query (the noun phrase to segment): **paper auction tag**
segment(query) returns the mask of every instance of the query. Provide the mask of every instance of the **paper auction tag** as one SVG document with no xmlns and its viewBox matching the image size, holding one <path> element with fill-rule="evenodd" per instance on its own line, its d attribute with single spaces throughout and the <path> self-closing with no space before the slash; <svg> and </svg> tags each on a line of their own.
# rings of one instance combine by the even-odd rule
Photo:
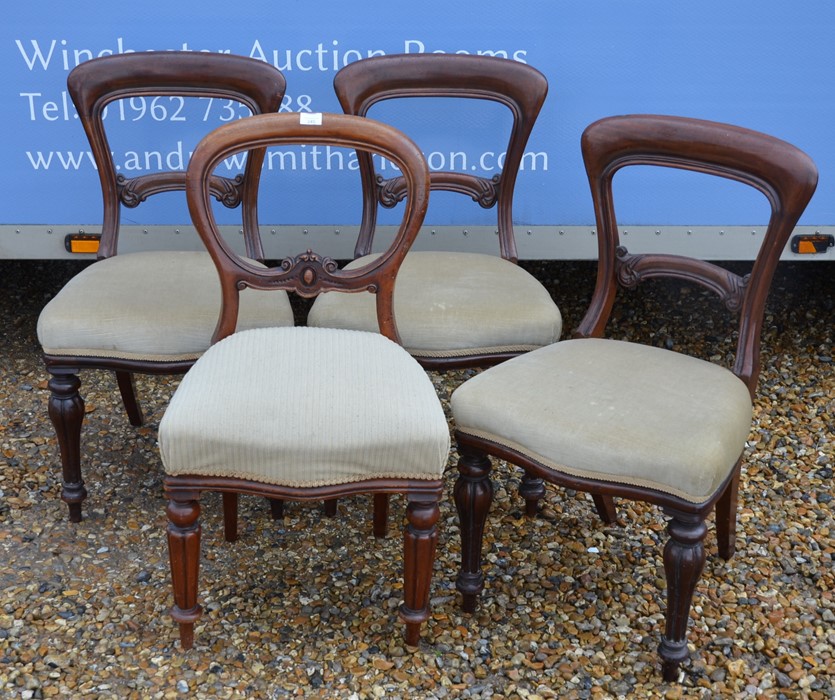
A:
<svg viewBox="0 0 835 700">
<path fill-rule="evenodd" d="M 322 125 L 322 113 L 300 113 L 299 116 L 301 125 Z"/>
</svg>

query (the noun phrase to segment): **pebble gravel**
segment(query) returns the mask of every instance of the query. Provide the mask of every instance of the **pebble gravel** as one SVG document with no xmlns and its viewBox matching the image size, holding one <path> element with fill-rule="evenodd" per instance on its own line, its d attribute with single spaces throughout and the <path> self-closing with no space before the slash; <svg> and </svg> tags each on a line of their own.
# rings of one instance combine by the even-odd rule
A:
<svg viewBox="0 0 835 700">
<path fill-rule="evenodd" d="M 203 553 L 199 593 L 204 609 L 192 651 L 182 652 L 172 620 L 161 468 L 155 432 L 178 378 L 139 377 L 138 390 L 148 422 L 131 428 L 120 406 L 114 376 L 100 371 L 81 374 L 87 413 L 83 433 L 83 471 L 89 493 L 83 522 L 71 525 L 59 496 L 61 479 L 56 440 L 46 411 L 48 391 L 34 325 L 40 308 L 84 263 L 57 261 L 0 261 L 0 594 L 0 698 L 490 698 L 805 698 L 823 700 L 835 697 L 835 587 L 832 480 L 835 463 L 835 371 L 832 356 L 835 279 L 833 263 L 780 263 L 767 309 L 760 388 L 741 481 L 737 553 L 729 563 L 718 558 L 712 530 L 707 539 L 708 560 L 694 599 L 689 634 L 692 655 L 676 685 L 662 682 L 656 649 L 662 629 L 665 588 L 662 560 L 665 520 L 653 507 L 619 500 L 619 525 L 601 523 L 587 495 L 549 486 L 538 518 L 527 519 L 517 492 L 519 471 L 500 463 L 494 470 L 497 491 L 485 538 L 486 587 L 477 613 L 462 614 L 454 583 L 458 560 L 457 518 L 452 501 L 456 454 L 451 454 L 432 594 L 432 615 L 418 648 L 404 647 L 396 612 L 400 597 L 402 499 L 393 498 L 389 538 L 373 539 L 368 496 L 341 500 L 336 518 L 327 519 L 318 503 L 287 503 L 284 522 L 273 522 L 264 500 L 242 498 L 239 542 L 224 543 L 219 497 L 208 493 L 203 500 Z M 727 361 L 735 329 L 720 303 L 701 291 L 669 282 L 651 282 L 620 297 L 608 334 Z M 593 262 L 525 263 L 554 292 L 570 330 L 579 320 L 593 287 Z M 442 400 L 474 371 L 431 374 Z"/>
</svg>

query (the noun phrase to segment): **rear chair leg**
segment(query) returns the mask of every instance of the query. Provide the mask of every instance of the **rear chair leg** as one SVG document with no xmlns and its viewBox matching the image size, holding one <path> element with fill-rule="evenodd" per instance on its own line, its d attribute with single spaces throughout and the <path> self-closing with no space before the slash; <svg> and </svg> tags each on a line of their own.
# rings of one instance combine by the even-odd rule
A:
<svg viewBox="0 0 835 700">
<path fill-rule="evenodd" d="M 135 383 L 133 373 L 125 371 L 116 371 L 115 373 L 119 390 L 122 398 L 123 403 L 131 425 L 137 427 L 142 426 L 144 421 L 143 413 L 136 397 Z"/>
<path fill-rule="evenodd" d="M 716 504 L 716 530 L 719 555 L 724 560 L 730 560 L 734 555 L 736 547 L 736 516 L 738 505 L 738 496 L 740 476 L 740 465 L 737 465 L 735 475 Z"/>
<path fill-rule="evenodd" d="M 526 515 L 529 517 L 535 517 L 538 511 L 538 507 L 539 501 L 545 496 L 545 490 L 544 481 L 540 478 L 534 476 L 525 471 L 523 475 L 519 488 L 519 493 L 526 503 Z"/>
<path fill-rule="evenodd" d="M 375 537 L 384 539 L 387 535 L 387 531 L 389 511 L 389 495 L 384 493 L 376 493 L 373 497 L 373 532 Z"/>
</svg>

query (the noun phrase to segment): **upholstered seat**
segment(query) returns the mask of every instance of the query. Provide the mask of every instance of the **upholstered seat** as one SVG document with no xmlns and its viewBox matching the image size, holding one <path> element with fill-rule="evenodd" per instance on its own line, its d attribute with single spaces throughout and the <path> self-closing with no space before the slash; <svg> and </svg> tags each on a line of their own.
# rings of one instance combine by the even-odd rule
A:
<svg viewBox="0 0 835 700">
<path fill-rule="evenodd" d="M 90 356 L 154 362 L 195 360 L 209 347 L 217 319 L 220 301 L 220 283 L 212 260 L 205 251 L 150 251 L 120 255 L 102 260 L 86 268 L 67 283 L 44 308 L 38 320 L 38 337 L 45 354 L 67 356 Z M 293 312 L 286 294 L 270 294 L 248 289 L 242 296 L 239 329 L 293 325 Z"/>
<path fill-rule="evenodd" d="M 448 425 L 432 383 L 422 368 L 402 347 L 378 333 L 332 329 L 298 328 L 267 328 L 235 333 L 211 347 L 183 379 L 160 424 L 160 450 L 167 473 L 230 477 L 295 488 L 311 488 L 371 479 L 440 479 L 448 456 L 450 440 Z"/>
<path fill-rule="evenodd" d="M 512 354 L 524 352 L 556 342 L 560 337 L 562 322 L 559 310 L 542 284 L 529 273 L 517 265 L 497 256 L 469 253 L 414 251 L 407 255 L 398 274 L 395 301 L 399 330 L 405 347 L 417 358 L 452 358 L 479 355 Z M 319 297 L 310 311 L 308 322 L 311 326 L 348 328 L 377 331 L 374 297 L 370 294 L 343 295 L 328 293 Z M 367 256 L 350 263 L 356 266 L 365 264 Z"/>
<path fill-rule="evenodd" d="M 632 485 L 664 492 L 699 504 L 714 494 L 736 465 L 750 430 L 752 415 L 752 400 L 744 381 L 723 367 L 665 349 L 618 341 L 590 338 L 569 340 L 515 358 L 469 380 L 453 393 L 451 404 L 458 432 L 509 447 L 554 471 L 576 477 Z"/>
</svg>

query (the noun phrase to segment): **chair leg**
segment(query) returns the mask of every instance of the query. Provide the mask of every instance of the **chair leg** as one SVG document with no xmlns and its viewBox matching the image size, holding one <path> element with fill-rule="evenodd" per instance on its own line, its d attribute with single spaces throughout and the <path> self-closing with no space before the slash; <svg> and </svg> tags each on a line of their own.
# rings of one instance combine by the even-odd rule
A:
<svg viewBox="0 0 835 700">
<path fill-rule="evenodd" d="M 539 501 L 545 496 L 545 488 L 543 479 L 534 476 L 525 471 L 522 478 L 519 488 L 519 493 L 526 503 L 526 515 L 529 517 L 535 517 L 538 511 L 538 507 Z"/>
<path fill-rule="evenodd" d="M 56 433 L 61 456 L 63 480 L 63 485 L 61 497 L 69 506 L 69 517 L 71 522 L 80 522 L 82 518 L 81 505 L 87 494 L 81 475 L 80 453 L 81 430 L 84 414 L 84 403 L 79 393 L 80 381 L 77 375 L 71 372 L 61 372 L 50 370 L 51 374 L 48 384 L 50 395 L 48 406 L 48 412 Z"/>
<path fill-rule="evenodd" d="M 719 556 L 725 560 L 729 560 L 734 556 L 736 545 L 736 516 L 738 504 L 738 496 L 740 476 L 740 469 L 738 464 L 735 475 L 716 504 L 716 528 Z"/>
<path fill-rule="evenodd" d="M 284 501 L 280 499 L 269 498 L 268 501 L 270 505 L 271 514 L 272 520 L 279 520 L 283 519 L 284 515 Z"/>
<path fill-rule="evenodd" d="M 673 682 L 677 680 L 680 663 L 689 657 L 686 638 L 689 613 L 696 584 L 702 572 L 705 561 L 704 541 L 707 531 L 703 516 L 680 513 L 668 508 L 664 511 L 672 518 L 668 525 L 668 533 L 670 537 L 664 549 L 664 564 L 667 582 L 667 608 L 665 633 L 659 646 L 659 653 L 662 659 L 664 681 Z"/>
<path fill-rule="evenodd" d="M 133 373 L 125 371 L 116 371 L 115 373 L 119 390 L 122 398 L 123 403 L 131 425 L 137 427 L 143 425 L 144 417 L 136 396 L 134 377 Z"/>
<path fill-rule="evenodd" d="M 484 527 L 493 496 L 493 486 L 489 476 L 491 465 L 489 458 L 483 453 L 470 451 L 459 446 L 460 458 L 458 464 L 459 476 L 454 488 L 454 498 L 458 512 L 461 541 L 461 565 L 456 582 L 456 589 L 463 595 L 462 605 L 464 612 L 475 612 L 478 597 L 483 589 L 484 576 L 481 570 L 481 555 Z"/>
<path fill-rule="evenodd" d="M 373 497 L 373 533 L 376 538 L 384 538 L 387 536 L 389 509 L 389 495 L 384 493 L 376 493 Z"/>
<path fill-rule="evenodd" d="M 617 523 L 617 511 L 612 497 L 610 496 L 597 494 L 592 494 L 592 498 L 599 516 L 604 523 L 609 524 L 613 524 Z"/>
<path fill-rule="evenodd" d="M 175 603 L 170 612 L 172 618 L 178 623 L 182 648 L 186 651 L 193 646 L 194 624 L 203 611 L 197 603 L 198 578 L 199 568 L 201 527 L 199 523 L 200 506 L 198 500 L 193 500 L 187 496 L 181 499 L 175 493 L 168 502 L 167 513 L 169 518 L 168 537 L 170 564 Z"/>
<path fill-rule="evenodd" d="M 327 517 L 334 517 L 337 513 L 338 499 L 334 498 L 335 499 L 328 499 L 324 501 L 324 512 Z"/>
<path fill-rule="evenodd" d="M 224 537 L 227 542 L 234 542 L 238 540 L 237 519 L 239 494 L 235 492 L 222 492 L 224 527 Z"/>
<path fill-rule="evenodd" d="M 436 545 L 438 537 L 436 526 L 440 513 L 437 501 L 423 502 L 410 501 L 407 507 L 408 524 L 404 536 L 404 601 L 400 608 L 400 617 L 406 625 L 405 641 L 408 646 L 418 646 L 422 623 L 430 616 L 429 605 L 431 583 Z"/>
</svg>

